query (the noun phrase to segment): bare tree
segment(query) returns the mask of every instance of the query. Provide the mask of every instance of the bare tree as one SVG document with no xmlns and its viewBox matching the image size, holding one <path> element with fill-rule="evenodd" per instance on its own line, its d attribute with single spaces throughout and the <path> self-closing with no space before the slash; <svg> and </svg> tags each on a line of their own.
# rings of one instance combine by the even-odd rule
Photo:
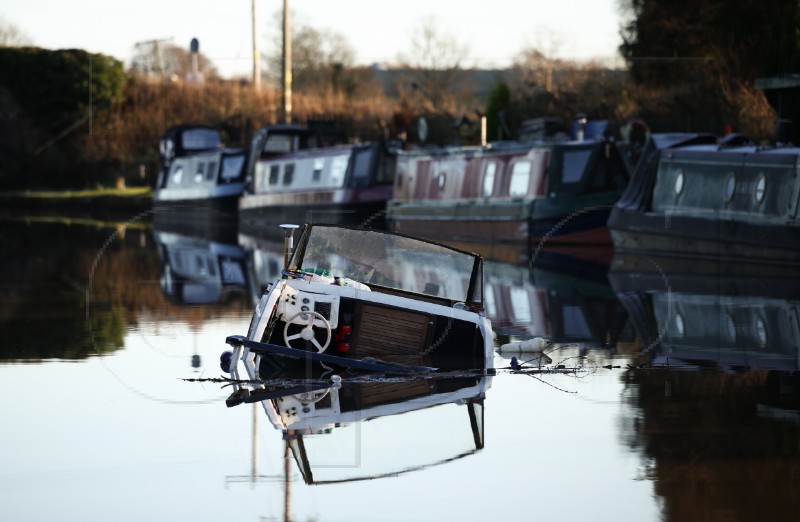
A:
<svg viewBox="0 0 800 522">
<path fill-rule="evenodd" d="M 300 21 L 292 28 L 292 72 L 294 88 L 307 93 L 322 94 L 326 92 L 338 92 L 347 83 L 346 72 L 352 68 L 355 60 L 355 51 L 344 35 L 331 30 L 314 28 Z M 275 15 L 274 32 L 269 35 L 268 50 L 263 57 L 268 75 L 277 85 L 280 81 L 282 68 L 282 12 L 278 11 Z M 297 16 L 292 12 L 292 19 L 297 21 Z"/>
<path fill-rule="evenodd" d="M 462 44 L 452 35 L 440 32 L 435 18 L 428 17 L 422 19 L 412 36 L 409 55 L 398 56 L 399 68 L 408 70 L 408 79 L 412 94 L 424 110 L 432 112 L 460 112 L 458 100 L 472 95 L 462 81 L 465 62 L 468 56 L 468 47 Z M 408 91 L 404 86 L 398 86 L 398 92 Z"/>
<path fill-rule="evenodd" d="M 8 21 L 2 16 L 0 16 L 0 46 L 13 47 L 29 46 L 33 44 L 33 40 L 25 33 L 12 23 Z"/>
</svg>

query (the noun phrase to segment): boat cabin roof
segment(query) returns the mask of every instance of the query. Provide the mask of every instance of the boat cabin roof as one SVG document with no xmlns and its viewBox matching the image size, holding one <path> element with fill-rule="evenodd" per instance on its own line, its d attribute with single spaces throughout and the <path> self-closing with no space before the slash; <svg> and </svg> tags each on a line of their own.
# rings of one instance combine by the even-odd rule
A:
<svg viewBox="0 0 800 522">
<path fill-rule="evenodd" d="M 217 150 L 223 147 L 221 132 L 219 130 L 212 127 L 201 125 L 179 125 L 169 128 L 162 136 L 160 142 L 160 151 L 161 155 L 168 158 L 212 150 Z"/>
</svg>

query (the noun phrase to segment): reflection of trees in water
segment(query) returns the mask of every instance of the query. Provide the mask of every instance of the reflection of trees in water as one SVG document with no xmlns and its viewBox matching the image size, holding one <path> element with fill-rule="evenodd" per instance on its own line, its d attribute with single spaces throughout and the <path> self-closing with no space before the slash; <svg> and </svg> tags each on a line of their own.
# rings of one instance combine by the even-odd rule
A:
<svg viewBox="0 0 800 522">
<path fill-rule="evenodd" d="M 0 226 L 2 242 L 0 249 L 0 280 L 4 293 L 0 323 L 5 334 L 2 346 L 2 359 L 28 359 L 51 358 L 79 359 L 94 354 L 113 351 L 121 347 L 127 321 L 123 300 L 114 301 L 93 295 L 98 304 L 90 317 L 92 330 L 95 334 L 93 339 L 87 326 L 86 305 L 86 292 L 90 270 L 99 245 L 111 234 L 112 230 L 60 224 L 39 224 L 5 223 Z"/>
<path fill-rule="evenodd" d="M 646 370 L 628 372 L 625 377 L 631 409 L 623 420 L 628 446 L 641 452 L 648 462 L 647 477 L 655 482 L 655 491 L 662 500 L 664 520 L 728 520 L 732 521 L 769 520 L 796 520 L 800 511 L 800 418 L 800 381 L 796 375 L 761 372 L 750 372 L 736 376 L 719 372 L 703 372 Z"/>
<path fill-rule="evenodd" d="M 0 290 L 3 298 L 0 302 L 0 360 L 57 358 L 78 359 L 114 351 L 123 347 L 124 337 L 128 327 L 137 323 L 141 314 L 146 314 L 149 320 L 164 321 L 180 320 L 195 325 L 202 324 L 208 317 L 220 315 L 221 309 L 230 310 L 231 302 L 206 307 L 184 307 L 167 301 L 158 283 L 161 269 L 159 259 L 148 230 L 128 230 L 112 237 L 114 230 L 106 227 L 71 226 L 60 224 L 31 224 L 0 222 Z M 243 310 L 247 303 L 243 298 L 232 305 L 238 310 Z M 89 301 L 87 324 L 87 296 Z"/>
</svg>

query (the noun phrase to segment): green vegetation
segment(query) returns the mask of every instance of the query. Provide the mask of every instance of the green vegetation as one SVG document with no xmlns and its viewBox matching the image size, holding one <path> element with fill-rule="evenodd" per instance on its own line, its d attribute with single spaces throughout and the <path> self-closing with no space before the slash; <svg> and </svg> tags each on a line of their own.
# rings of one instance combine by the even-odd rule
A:
<svg viewBox="0 0 800 522">
<path fill-rule="evenodd" d="M 123 100 L 123 89 L 126 79 L 122 63 L 111 57 L 74 49 L 53 51 L 30 47 L 0 47 L 0 70 L 4 71 L 2 84 L 37 123 L 57 133 L 76 121 L 91 117 L 92 111 L 106 108 Z"/>
<path fill-rule="evenodd" d="M 112 196 L 117 197 L 143 197 L 152 195 L 152 189 L 149 187 L 134 187 L 121 189 L 117 188 L 101 188 L 77 190 L 51 191 L 42 190 L 40 191 L 31 190 L 17 191 L 11 191 L 0 194 L 0 200 L 4 197 L 18 198 L 45 199 L 51 200 L 56 199 L 62 199 L 66 200 L 78 198 L 92 198 Z"/>
<path fill-rule="evenodd" d="M 41 187 L 54 188 L 66 188 L 87 186 L 102 180 L 91 175 L 92 166 L 86 163 L 86 149 L 79 137 L 91 133 L 93 119 L 109 108 L 122 102 L 126 76 L 121 62 L 108 56 L 73 49 L 52 51 L 30 47 L 0 47 L 0 70 L 4 71 L 0 85 L 0 107 L 7 116 L 0 121 L 0 133 L 4 146 L 0 151 L 0 189 L 15 189 Z"/>
</svg>

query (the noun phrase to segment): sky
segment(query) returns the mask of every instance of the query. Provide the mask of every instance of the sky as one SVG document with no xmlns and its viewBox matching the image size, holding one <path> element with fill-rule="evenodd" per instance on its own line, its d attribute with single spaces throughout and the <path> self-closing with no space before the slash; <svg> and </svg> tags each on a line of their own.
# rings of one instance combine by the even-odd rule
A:
<svg viewBox="0 0 800 522">
<path fill-rule="evenodd" d="M 294 26 L 305 25 L 341 33 L 354 48 L 358 65 L 391 64 L 401 55 L 411 55 L 411 37 L 426 19 L 432 19 L 440 35 L 448 37 L 467 49 L 467 66 L 487 67 L 507 67 L 523 49 L 535 47 L 557 58 L 585 60 L 590 59 L 614 60 L 620 42 L 618 0 L 490 0 L 403 0 L 399 2 L 360 0 L 290 0 Z M 252 69 L 252 41 L 251 0 L 229 0 L 213 2 L 204 0 L 0 0 L 0 17 L 26 34 L 36 46 L 53 49 L 78 48 L 110 55 L 129 63 L 136 43 L 156 39 L 168 39 L 175 44 L 188 46 L 192 38 L 198 38 L 201 52 L 209 58 L 224 77 L 249 76 Z M 256 0 L 259 47 L 262 53 L 267 51 L 271 33 L 278 31 L 274 15 L 282 10 L 283 0 Z"/>
</svg>

